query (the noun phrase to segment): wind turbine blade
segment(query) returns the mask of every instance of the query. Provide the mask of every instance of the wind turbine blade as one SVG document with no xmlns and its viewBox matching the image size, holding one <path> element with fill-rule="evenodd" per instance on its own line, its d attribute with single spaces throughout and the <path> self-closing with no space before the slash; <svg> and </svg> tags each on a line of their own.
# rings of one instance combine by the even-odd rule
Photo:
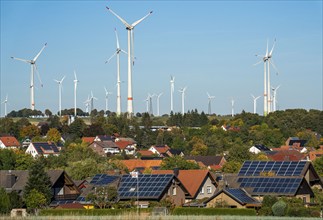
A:
<svg viewBox="0 0 323 220">
<path fill-rule="evenodd" d="M 252 65 L 255 66 L 263 62 L 262 60 L 258 62 L 254 64 Z"/>
<path fill-rule="evenodd" d="M 59 83 L 61 82 L 55 79 L 54 80 L 55 82 Z"/>
<path fill-rule="evenodd" d="M 210 97 L 210 95 L 207 91 L 207 95 L 209 99 Z"/>
<path fill-rule="evenodd" d="M 273 46 L 269 54 L 270 58 L 271 57 L 276 43 L 276 39 L 275 38 Z"/>
<path fill-rule="evenodd" d="M 117 53 L 117 50 L 116 52 L 104 63 L 108 63 Z"/>
<path fill-rule="evenodd" d="M 121 49 L 119 50 L 125 54 L 127 54 L 127 52 Z"/>
<path fill-rule="evenodd" d="M 268 57 L 269 53 L 268 55 L 268 40 L 267 38 L 267 42 L 266 55 L 264 56 Z"/>
<path fill-rule="evenodd" d="M 108 7 L 106 5 L 106 7 L 108 10 L 109 11 L 119 19 L 127 28 L 131 29 L 133 27 L 129 24 L 122 18 Z"/>
<path fill-rule="evenodd" d="M 279 73 L 279 72 L 274 63 L 272 59 L 269 60 L 270 63 L 274 68 L 277 72 L 278 75 Z"/>
<path fill-rule="evenodd" d="M 65 76 L 61 79 L 60 83 L 62 83 L 66 76 Z"/>
<path fill-rule="evenodd" d="M 252 93 L 251 96 L 254 100 L 255 98 L 255 97 Z"/>
<path fill-rule="evenodd" d="M 119 49 L 120 48 L 119 43 L 118 36 L 116 28 L 115 29 L 116 38 L 117 44 L 117 49 Z"/>
<path fill-rule="evenodd" d="M 105 86 L 104 89 L 107 96 L 108 92 Z"/>
<path fill-rule="evenodd" d="M 134 27 L 144 20 L 145 19 L 154 12 L 152 11 L 149 12 L 149 13 L 142 18 L 138 20 L 133 23 L 132 22 L 132 27 Z"/>
<path fill-rule="evenodd" d="M 76 82 L 78 82 L 76 72 L 74 69 L 74 77 Z"/>
<path fill-rule="evenodd" d="M 10 57 L 13 59 L 25 62 L 26 63 L 31 63 L 31 60 L 21 59 L 22 58 Z"/>
<path fill-rule="evenodd" d="M 44 49 L 47 45 L 47 43 L 45 43 L 45 44 L 38 54 L 34 57 L 33 61 L 36 62 L 36 61 Z"/>
<path fill-rule="evenodd" d="M 37 66 L 38 65 L 34 64 L 37 75 L 39 81 L 41 85 L 42 88 L 43 86 L 43 84 L 40 77 Z"/>
</svg>

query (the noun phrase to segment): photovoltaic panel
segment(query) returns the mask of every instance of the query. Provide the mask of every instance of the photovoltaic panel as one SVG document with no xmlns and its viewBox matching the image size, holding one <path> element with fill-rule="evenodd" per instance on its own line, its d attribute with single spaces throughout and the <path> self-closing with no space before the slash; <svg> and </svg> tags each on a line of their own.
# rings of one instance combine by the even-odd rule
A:
<svg viewBox="0 0 323 220">
<path fill-rule="evenodd" d="M 251 189 L 253 195 L 260 195 L 273 193 L 282 194 L 295 194 L 301 184 L 302 178 L 284 177 L 241 177 L 238 179 L 238 183 L 240 183 L 240 187 L 243 188 L 252 188 L 252 191 Z"/>
<path fill-rule="evenodd" d="M 118 176 L 113 176 L 105 174 L 96 174 L 90 182 L 90 184 L 97 185 L 107 185 L 113 182 L 119 178 Z"/>
<path fill-rule="evenodd" d="M 142 199 L 155 199 L 160 197 L 162 193 L 169 184 L 173 178 L 173 174 L 145 174 L 143 175 L 139 175 L 138 178 L 132 178 L 131 175 L 123 175 L 120 181 L 118 192 L 120 199 L 126 199 L 137 198 L 137 193 L 139 194 L 139 198 Z M 137 190 L 137 183 L 139 187 Z"/>
<path fill-rule="evenodd" d="M 272 175 L 277 176 L 300 176 L 306 164 L 306 161 L 246 161 L 243 165 L 238 174 L 238 176 L 260 176 L 264 173 L 272 173 Z"/>
<path fill-rule="evenodd" d="M 245 191 L 239 188 L 229 188 L 225 189 L 225 190 L 239 200 L 243 203 L 260 203 L 257 201 L 253 198 L 248 195 L 247 194 Z"/>
</svg>

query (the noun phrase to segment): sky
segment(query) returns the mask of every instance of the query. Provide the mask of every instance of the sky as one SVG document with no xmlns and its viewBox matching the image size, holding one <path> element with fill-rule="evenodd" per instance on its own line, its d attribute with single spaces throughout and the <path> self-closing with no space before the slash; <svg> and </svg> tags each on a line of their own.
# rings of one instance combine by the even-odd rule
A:
<svg viewBox="0 0 323 220">
<path fill-rule="evenodd" d="M 1 47 L 0 90 L 1 106 L 0 116 L 4 117 L 4 101 L 8 95 L 7 112 L 30 107 L 30 65 L 10 58 L 13 57 L 32 59 L 47 42 L 47 46 L 36 62 L 43 87 L 35 74 L 35 109 L 43 111 L 48 109 L 57 114 L 59 107 L 58 86 L 54 79 L 59 80 L 65 76 L 62 95 L 62 109 L 74 108 L 74 69 L 79 81 L 77 89 L 77 107 L 85 111 L 85 101 L 91 93 L 98 99 L 94 101 L 94 108 L 100 110 L 105 109 L 105 86 L 111 93 L 108 104 L 109 110 L 116 111 L 116 96 L 117 68 L 116 57 L 105 65 L 105 61 L 116 51 L 116 40 L 114 29 L 117 29 L 121 49 L 127 51 L 127 31 L 122 23 L 106 9 L 106 5 L 129 23 L 133 23 L 153 10 L 151 15 L 135 27 L 135 64 L 133 68 L 133 87 L 134 113 L 146 111 L 146 98 L 148 94 L 164 93 L 160 98 L 160 114 L 170 114 L 170 77 L 175 76 L 174 111 L 181 112 L 181 95 L 178 90 L 186 86 L 185 101 L 185 112 L 194 109 L 208 113 L 208 93 L 216 98 L 212 102 L 212 113 L 223 115 L 231 114 L 231 100 L 234 99 L 234 113 L 253 112 L 253 101 L 251 94 L 262 97 L 257 100 L 257 113 L 263 115 L 264 72 L 262 63 L 255 65 L 261 59 L 254 54 L 265 55 L 267 40 L 271 49 L 275 38 L 276 42 L 272 58 L 277 69 L 271 68 L 271 85 L 275 87 L 279 86 L 276 97 L 278 110 L 302 108 L 322 110 L 322 25 L 322 1 L 62 1 L 27 1 L 1 0 Z M 127 55 L 121 54 L 121 87 L 122 111 L 126 112 L 127 84 Z M 156 98 L 153 98 L 153 114 L 157 114 Z"/>
</svg>

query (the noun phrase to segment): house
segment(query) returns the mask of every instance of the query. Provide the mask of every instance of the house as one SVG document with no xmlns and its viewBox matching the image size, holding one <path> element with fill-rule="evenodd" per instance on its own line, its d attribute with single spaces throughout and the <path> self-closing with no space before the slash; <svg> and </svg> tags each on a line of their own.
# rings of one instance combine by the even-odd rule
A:
<svg viewBox="0 0 323 220">
<path fill-rule="evenodd" d="M 47 173 L 50 178 L 51 183 L 52 199 L 52 204 L 54 205 L 60 202 L 65 201 L 73 201 L 79 196 L 80 192 L 78 188 L 64 170 L 48 170 Z M 7 192 L 16 191 L 20 195 L 22 195 L 25 186 L 28 180 L 29 171 L 25 170 L 0 170 L 0 187 L 4 188 Z"/>
<path fill-rule="evenodd" d="M 134 142 L 130 141 L 120 140 L 118 138 L 118 142 L 116 138 L 115 144 L 116 144 L 122 153 L 123 150 L 126 154 L 127 155 L 134 155 L 136 151 L 137 147 L 136 148 L 137 144 Z"/>
<path fill-rule="evenodd" d="M 113 154 L 119 154 L 120 152 L 120 150 L 118 146 L 112 141 L 93 141 L 88 147 L 90 148 L 97 153 L 102 156 L 107 156 L 108 153 Z"/>
<path fill-rule="evenodd" d="M 188 192 L 188 193 L 185 198 L 185 203 L 188 203 L 194 200 L 198 200 L 208 198 L 212 196 L 216 190 L 217 184 L 214 177 L 213 176 L 209 171 L 210 170 L 178 170 L 174 169 L 176 170 L 154 170 L 153 169 L 152 174 L 169 174 L 174 173 L 174 174 L 179 180 L 183 185 Z"/>
<path fill-rule="evenodd" d="M 169 157 L 178 156 L 184 157 L 185 156 L 183 152 L 181 150 L 175 149 L 170 148 L 166 153 Z"/>
<path fill-rule="evenodd" d="M 304 147 L 307 141 L 308 140 L 302 140 L 297 137 L 290 137 L 286 140 L 285 145 L 287 146 L 291 146 Z"/>
<path fill-rule="evenodd" d="M 166 152 L 171 149 L 170 148 L 170 147 L 166 145 L 162 146 L 151 146 L 148 150 L 161 157 L 163 157 L 167 156 Z"/>
<path fill-rule="evenodd" d="M 167 200 L 171 202 L 176 206 L 181 206 L 185 201 L 185 196 L 188 192 L 183 185 L 179 180 L 174 174 L 138 174 L 132 175 L 126 174 L 128 175 L 122 175 L 118 189 L 118 192 L 120 200 L 135 200 L 139 201 L 139 204 L 144 204 L 148 205 L 150 201 L 155 201 L 159 202 L 163 200 Z"/>
<path fill-rule="evenodd" d="M 136 152 L 136 156 L 143 157 L 154 157 L 155 155 L 152 151 L 146 150 L 140 150 Z"/>
<path fill-rule="evenodd" d="M 306 160 L 307 156 L 304 154 L 303 154 L 296 150 L 284 150 L 280 151 L 273 151 L 269 153 L 271 154 L 267 154 L 267 156 L 270 160 L 275 161 L 295 161 Z"/>
<path fill-rule="evenodd" d="M 258 154 L 262 152 L 267 152 L 272 150 L 264 145 L 260 144 L 257 144 L 255 145 L 250 148 L 249 147 L 249 152 L 253 153 L 254 154 Z"/>
<path fill-rule="evenodd" d="M 221 169 L 226 162 L 226 159 L 222 156 L 185 156 L 185 159 L 188 160 L 193 160 L 197 162 L 201 165 L 203 165 L 200 167 L 205 167 L 209 169 L 216 170 L 217 170 Z"/>
<path fill-rule="evenodd" d="M 225 188 L 220 190 L 219 190 L 212 196 L 205 201 L 203 202 L 205 203 L 207 208 L 225 207 L 236 208 L 259 208 L 261 205 L 261 203 L 246 192 L 244 189 L 240 188 Z"/>
<path fill-rule="evenodd" d="M 90 144 L 94 142 L 95 138 L 96 137 L 83 137 L 82 139 L 82 143 L 85 143 Z"/>
<path fill-rule="evenodd" d="M 15 137 L 11 136 L 3 136 L 1 137 L 0 138 L 0 149 L 15 149 L 20 147 L 21 146 L 19 142 Z"/>
<path fill-rule="evenodd" d="M 95 141 L 113 141 L 114 142 L 115 141 L 115 137 L 110 135 L 97 135 L 94 140 Z"/>
<path fill-rule="evenodd" d="M 48 157 L 49 155 L 58 156 L 60 152 L 59 151 L 58 147 L 56 146 L 54 142 L 50 142 L 31 142 L 28 147 L 25 153 L 30 154 L 34 157 L 41 156 Z"/>
<path fill-rule="evenodd" d="M 162 161 L 163 160 L 145 160 L 135 159 L 132 159 L 128 160 L 121 160 L 121 164 L 122 162 L 127 168 L 130 172 L 136 170 L 141 172 L 145 170 L 146 169 L 151 169 L 153 170 L 160 169 L 160 168 Z"/>
</svg>

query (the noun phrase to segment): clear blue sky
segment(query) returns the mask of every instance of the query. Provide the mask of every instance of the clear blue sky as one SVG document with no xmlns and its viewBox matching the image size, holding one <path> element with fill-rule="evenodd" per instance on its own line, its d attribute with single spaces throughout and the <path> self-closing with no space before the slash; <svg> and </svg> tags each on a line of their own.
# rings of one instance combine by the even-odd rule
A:
<svg viewBox="0 0 323 220">
<path fill-rule="evenodd" d="M 30 66 L 20 61 L 12 60 L 11 56 L 32 59 L 47 41 L 47 47 L 37 61 L 39 72 L 44 85 L 42 89 L 36 76 L 35 103 L 37 109 L 43 111 L 48 108 L 55 114 L 58 110 L 58 87 L 53 79 L 60 79 L 66 74 L 63 86 L 62 108 L 73 108 L 73 70 L 76 70 L 79 81 L 77 93 L 77 106 L 85 111 L 84 102 L 91 91 L 98 99 L 94 105 L 98 110 L 105 109 L 105 87 L 113 93 L 109 101 L 109 109 L 116 111 L 116 59 L 105 65 L 105 61 L 115 52 L 116 44 L 114 28 L 117 28 L 121 47 L 127 51 L 127 32 L 122 23 L 104 7 L 108 6 L 131 24 L 153 10 L 153 14 L 135 28 L 135 55 L 137 59 L 134 67 L 133 82 L 134 113 L 146 111 L 145 99 L 148 93 L 164 93 L 160 99 L 160 114 L 170 113 L 170 75 L 175 76 L 174 112 L 181 112 L 181 97 L 178 91 L 181 87 L 187 86 L 185 102 L 185 110 L 192 109 L 207 112 L 207 92 L 216 97 L 212 104 L 212 112 L 223 115 L 231 113 L 231 97 L 235 100 L 235 113 L 239 113 L 243 110 L 253 112 L 253 101 L 250 94 L 263 95 L 263 64 L 252 66 L 260 60 L 254 54 L 265 54 L 267 38 L 270 48 L 275 37 L 277 41 L 273 55 L 273 59 L 279 71 L 277 76 L 272 68 L 271 84 L 275 86 L 282 85 L 277 93 L 278 108 L 281 110 L 294 108 L 315 109 L 322 110 L 322 1 L 5 1 L 1 1 L 1 101 L 8 95 L 7 111 L 29 108 L 30 98 Z M 126 81 L 122 85 L 122 110 L 126 112 L 127 80 L 127 56 L 121 56 L 121 80 Z M 257 112 L 263 114 L 263 97 L 257 101 Z M 2 103 L 0 116 L 4 116 L 4 107 Z M 156 99 L 153 106 L 156 115 Z"/>
</svg>

